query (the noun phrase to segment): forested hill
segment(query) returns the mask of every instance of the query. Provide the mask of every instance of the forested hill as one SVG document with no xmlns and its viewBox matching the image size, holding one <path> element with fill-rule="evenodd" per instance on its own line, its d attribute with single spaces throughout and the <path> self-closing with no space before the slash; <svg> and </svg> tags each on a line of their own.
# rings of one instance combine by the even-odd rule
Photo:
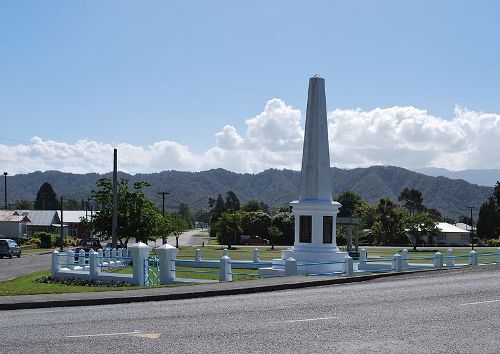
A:
<svg viewBox="0 0 500 354">
<path fill-rule="evenodd" d="M 193 211 L 208 208 L 207 202 L 209 197 L 216 197 L 218 193 L 224 194 L 230 190 L 234 191 L 242 203 L 251 199 L 262 200 L 271 207 L 277 207 L 297 198 L 298 194 L 300 175 L 299 171 L 270 169 L 257 174 L 240 174 L 220 169 L 198 172 L 165 171 L 160 173 L 129 175 L 122 172 L 118 175 L 127 179 L 132 183 L 138 180 L 147 181 L 152 185 L 146 191 L 150 199 L 155 199 L 160 206 L 160 197 L 157 193 L 163 191 L 170 192 L 166 199 L 166 207 L 171 210 L 177 208 L 180 202 L 187 203 Z M 483 187 L 471 184 L 462 180 L 454 180 L 443 177 L 432 177 L 397 167 L 374 166 L 367 168 L 360 168 L 347 170 L 332 168 L 332 178 L 333 194 L 336 195 L 347 190 L 352 190 L 358 193 L 368 202 L 375 203 L 382 197 L 388 197 L 396 201 L 401 190 L 405 187 L 415 188 L 422 191 L 425 205 L 439 209 L 445 216 L 456 217 L 464 213 L 464 207 L 471 206 L 479 207 L 492 194 L 492 187 Z M 75 174 L 49 171 L 8 176 L 8 202 L 24 199 L 33 201 L 40 186 L 45 182 L 49 182 L 58 196 L 80 200 L 88 197 L 97 180 L 102 177 L 111 177 L 111 174 L 101 175 L 93 173 L 89 174 Z M 4 200 L 4 190 L 0 187 L 0 203 Z"/>
</svg>

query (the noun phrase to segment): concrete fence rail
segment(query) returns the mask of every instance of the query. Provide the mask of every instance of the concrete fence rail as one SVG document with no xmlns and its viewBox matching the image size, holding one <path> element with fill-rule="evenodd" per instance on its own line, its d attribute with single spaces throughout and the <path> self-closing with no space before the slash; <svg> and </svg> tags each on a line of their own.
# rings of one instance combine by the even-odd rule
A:
<svg viewBox="0 0 500 354">
<path fill-rule="evenodd" d="M 233 280 L 233 269 L 255 269 L 271 266 L 272 262 L 261 262 L 258 248 L 254 250 L 250 261 L 232 261 L 228 250 L 224 250 L 220 259 L 214 260 L 203 260 L 201 250 L 197 249 L 193 260 L 177 260 L 178 249 L 167 244 L 155 249 L 158 259 L 158 284 L 152 284 L 148 276 L 149 272 L 151 247 L 143 243 L 138 243 L 128 249 L 91 251 L 86 254 L 83 250 L 76 254 L 71 251 L 64 253 L 53 251 L 52 256 L 52 277 L 77 278 L 107 282 L 121 282 L 139 286 L 202 282 L 213 282 L 209 280 L 191 279 L 178 277 L 176 266 L 180 265 L 193 268 L 189 273 L 209 273 L 218 274 L 218 282 L 228 282 Z M 389 258 L 368 258 L 366 250 L 361 248 L 359 260 L 355 260 L 348 255 L 342 261 L 330 262 L 300 262 L 293 258 L 283 259 L 284 273 L 280 276 L 294 276 L 301 274 L 299 268 L 316 264 L 334 263 L 338 265 L 341 270 L 329 273 L 313 274 L 308 275 L 322 275 L 345 276 L 349 277 L 369 273 L 392 272 L 402 272 L 411 270 L 426 269 L 454 268 L 468 266 L 476 266 L 484 264 L 500 264 L 500 247 L 493 252 L 485 253 L 479 253 L 473 250 L 463 256 L 455 256 L 452 248 L 448 249 L 445 256 L 440 251 L 431 256 L 409 256 L 409 252 L 405 249 Z M 111 272 L 115 269 L 132 266 L 132 274 L 120 274 Z M 213 271 L 198 271 L 194 269 L 201 267 L 208 268 L 217 268 Z"/>
</svg>

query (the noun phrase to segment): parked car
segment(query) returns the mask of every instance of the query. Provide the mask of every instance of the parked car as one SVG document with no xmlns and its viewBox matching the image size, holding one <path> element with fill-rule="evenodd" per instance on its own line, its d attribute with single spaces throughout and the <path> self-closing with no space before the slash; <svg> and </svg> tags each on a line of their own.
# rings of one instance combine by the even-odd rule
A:
<svg viewBox="0 0 500 354">
<path fill-rule="evenodd" d="M 122 248 L 126 248 L 121 240 L 118 240 L 117 245 L 117 249 Z M 106 249 L 110 249 L 111 251 L 112 247 L 113 249 L 112 242 L 108 242 L 104 247 L 104 251 Z"/>
<path fill-rule="evenodd" d="M 88 239 L 84 239 L 80 240 L 79 244 L 75 249 L 74 247 L 74 252 L 77 253 L 81 250 L 84 250 L 87 254 L 92 248 L 92 250 L 97 251 L 97 250 L 102 248 L 99 238 L 90 238 Z"/>
<path fill-rule="evenodd" d="M 243 235 L 241 235 L 240 238 L 240 244 L 243 245 L 267 245 L 269 244 L 269 240 L 260 238 L 259 236 Z"/>
<path fill-rule="evenodd" d="M 14 255 L 18 257 L 19 259 L 21 256 L 21 247 L 17 245 L 17 244 L 14 240 L 10 239 L 0 239 L 0 258 L 2 258 L 5 256 L 10 257 L 8 258 L 13 258 Z"/>
</svg>

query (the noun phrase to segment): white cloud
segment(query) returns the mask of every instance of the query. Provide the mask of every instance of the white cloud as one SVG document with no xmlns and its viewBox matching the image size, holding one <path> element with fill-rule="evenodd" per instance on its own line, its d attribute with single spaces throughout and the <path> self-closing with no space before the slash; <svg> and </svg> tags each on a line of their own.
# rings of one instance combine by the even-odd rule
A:
<svg viewBox="0 0 500 354">
<path fill-rule="evenodd" d="M 473 168 L 500 168 L 500 162 L 496 155 L 500 148 L 500 115 L 471 111 L 457 106 L 452 120 L 447 120 L 431 115 L 425 110 L 409 107 L 392 107 L 383 109 L 377 108 L 370 111 L 338 109 L 329 113 L 329 131 L 332 165 L 347 168 L 379 164 L 416 168 L 430 166 L 443 167 L 454 170 Z M 246 120 L 246 132 L 239 133 L 232 125 L 226 125 L 215 136 L 215 145 L 202 154 L 193 153 L 187 146 L 171 141 L 160 141 L 145 147 L 123 143 L 118 145 L 119 169 L 131 173 L 146 173 L 171 169 L 195 171 L 221 167 L 238 172 L 258 172 L 268 168 L 281 168 L 300 169 L 303 137 L 303 119 L 299 110 L 293 108 L 280 99 L 270 99 L 261 114 Z M 110 172 L 112 164 L 113 145 L 84 139 L 71 144 L 34 137 L 30 144 L 21 144 L 12 146 L 0 145 L 0 164 L 11 174 L 54 169 L 74 173 L 95 172 Z"/>
</svg>

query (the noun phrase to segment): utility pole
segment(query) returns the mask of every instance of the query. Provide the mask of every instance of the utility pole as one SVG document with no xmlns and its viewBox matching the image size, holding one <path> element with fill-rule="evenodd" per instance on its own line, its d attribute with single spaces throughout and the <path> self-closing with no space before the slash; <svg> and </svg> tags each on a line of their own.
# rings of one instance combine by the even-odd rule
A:
<svg viewBox="0 0 500 354">
<path fill-rule="evenodd" d="M 63 234 L 64 236 L 63 229 L 63 197 L 60 197 L 60 201 L 61 209 L 60 208 L 61 213 L 60 224 L 61 222 L 60 235 L 61 239 L 60 244 L 60 249 L 62 253 L 64 245 Z"/>
<path fill-rule="evenodd" d="M 6 211 L 8 207 L 7 200 L 7 177 L 8 173 L 6 172 L 4 172 L 4 201 L 5 209 Z"/>
<path fill-rule="evenodd" d="M 162 216 L 164 219 L 165 215 L 165 196 L 171 194 L 168 192 L 159 192 L 158 194 L 162 196 Z M 164 234 L 162 234 L 162 245 L 166 243 L 166 235 Z"/>
<path fill-rule="evenodd" d="M 470 206 L 465 208 L 466 210 L 470 210 L 470 214 L 471 230 L 470 229 L 471 235 L 470 237 L 471 241 L 471 246 L 473 251 L 474 249 L 474 235 L 473 218 L 473 209 L 475 209 L 475 207 L 474 206 Z"/>
<path fill-rule="evenodd" d="M 113 184 L 112 189 L 113 197 L 112 220 L 112 248 L 117 249 L 117 220 L 118 206 L 117 183 L 117 150 L 115 147 L 114 152 L 113 175 Z"/>
</svg>

